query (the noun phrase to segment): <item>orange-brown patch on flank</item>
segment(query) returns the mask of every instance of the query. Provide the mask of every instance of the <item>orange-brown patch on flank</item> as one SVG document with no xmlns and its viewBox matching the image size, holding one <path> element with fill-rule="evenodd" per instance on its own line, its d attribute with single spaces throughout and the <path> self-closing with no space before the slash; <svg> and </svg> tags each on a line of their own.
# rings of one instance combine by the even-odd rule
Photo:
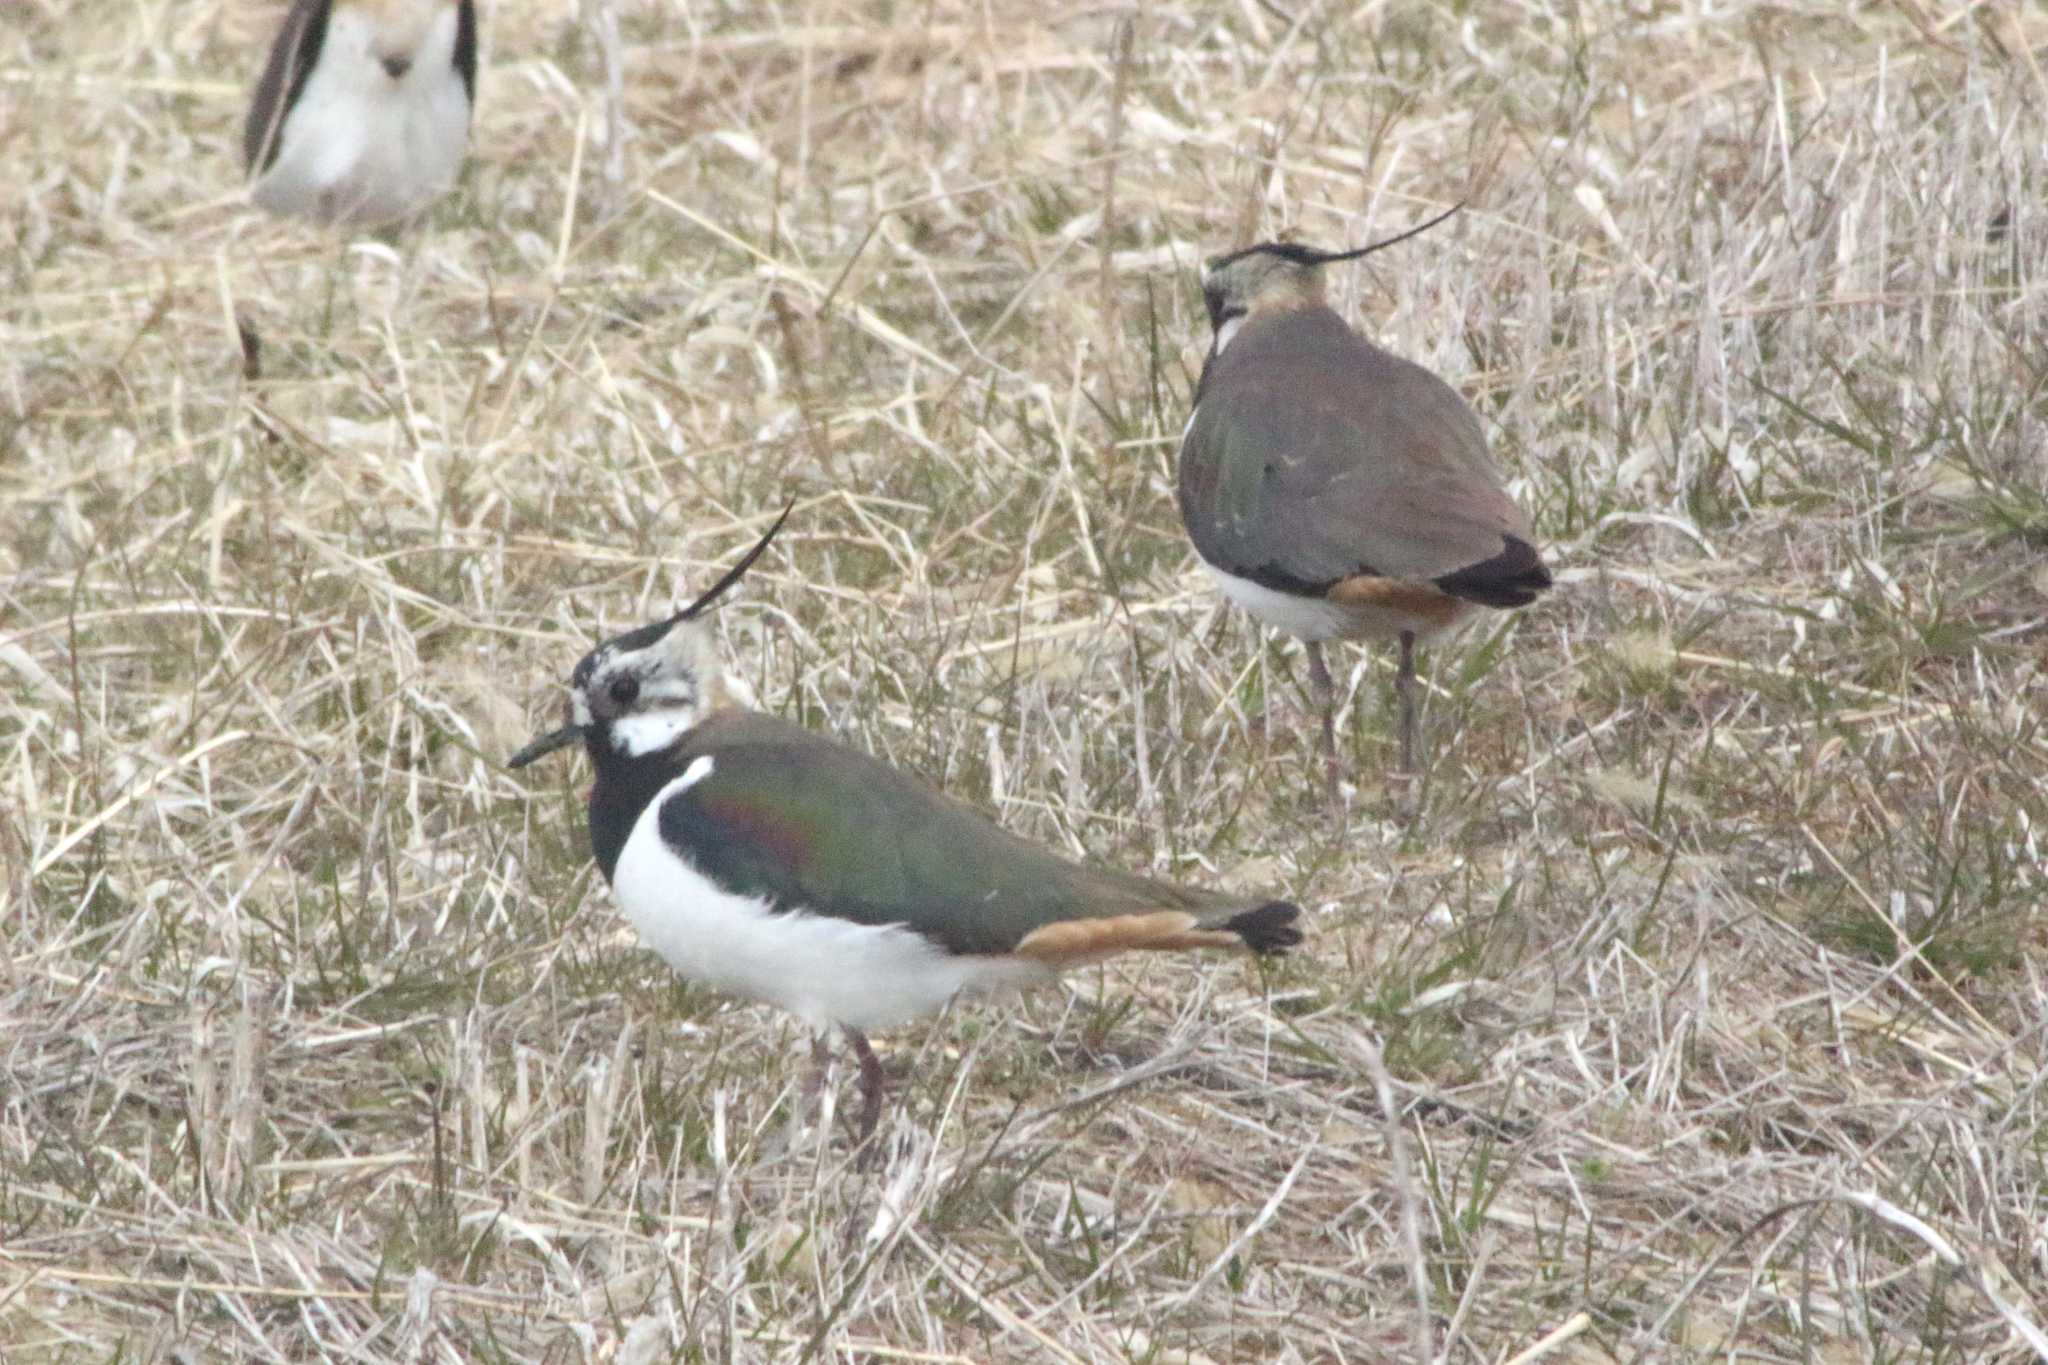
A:
<svg viewBox="0 0 2048 1365">
<path fill-rule="evenodd" d="M 1043 926 L 1026 936 L 1014 950 L 1016 955 L 1058 969 L 1070 968 L 1131 950 L 1173 950 L 1242 947 L 1242 938 L 1228 930 L 1199 928 L 1196 916 L 1184 911 L 1159 911 L 1113 917 L 1068 921 Z"/>
<path fill-rule="evenodd" d="M 1425 626 L 1439 628 L 1449 626 L 1462 614 L 1468 604 L 1429 583 L 1369 575 L 1362 575 L 1339 581 L 1327 591 L 1328 600 L 1341 605 L 1371 607 L 1415 617 Z"/>
</svg>

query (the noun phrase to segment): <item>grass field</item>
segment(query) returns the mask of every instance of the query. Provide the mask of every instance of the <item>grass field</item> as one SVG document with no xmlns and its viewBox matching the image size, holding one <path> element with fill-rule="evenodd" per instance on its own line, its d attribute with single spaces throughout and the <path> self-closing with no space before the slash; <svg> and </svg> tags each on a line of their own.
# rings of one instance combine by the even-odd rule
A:
<svg viewBox="0 0 2048 1365">
<path fill-rule="evenodd" d="M 2048 195 L 2048 10 L 2018 1 L 1086 5 L 489 1 L 473 158 L 459 192 L 392 241 L 351 241 L 248 211 L 235 158 L 242 106 L 281 8 L 258 0 L 14 1 L 0 30 L 7 289 L 0 340 L 0 1358 L 51 1361 L 2016 1361 L 2048 1353 Z M 581 757 L 507 773 L 587 645 L 702 588 L 794 497 L 796 515 L 717 625 L 759 704 L 908 767 L 1032 837 L 1119 867 L 1288 895 L 1309 908 L 1309 945 L 1267 973 L 1236 959 L 1125 961 L 879 1040 L 900 1100 L 881 1172 L 799 1123 L 807 1039 L 782 1016 L 679 984 L 619 921 L 584 844 Z M 1197 279 L 1204 255 L 1280 233 L 1335 247 L 1386 235 L 1460 200 L 1451 223 L 1331 278 L 1342 312 L 1470 397 L 1560 579 L 1550 597 L 1428 654 L 1427 779 L 1395 789 L 1389 653 L 1341 650 L 1349 817 L 1325 811 L 1302 653 L 1221 607 L 1197 569 L 1172 500 L 1174 450 L 1208 334 Z M 264 338 L 262 377 L 244 379 L 235 316 Z"/>
</svg>

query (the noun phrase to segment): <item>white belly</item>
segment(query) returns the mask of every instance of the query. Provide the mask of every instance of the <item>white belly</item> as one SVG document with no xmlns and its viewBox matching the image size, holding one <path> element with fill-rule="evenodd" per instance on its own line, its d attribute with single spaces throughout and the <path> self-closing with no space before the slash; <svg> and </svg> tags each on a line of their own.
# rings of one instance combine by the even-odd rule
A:
<svg viewBox="0 0 2048 1365">
<path fill-rule="evenodd" d="M 819 1031 L 834 1023 L 864 1030 L 884 1028 L 939 1010 L 955 993 L 1027 986 L 1050 980 L 1053 973 L 1039 965 L 985 957 L 955 957 L 905 926 L 866 926 L 798 910 L 774 912 L 763 899 L 726 893 L 671 852 L 660 838 L 657 815 L 664 800 L 709 774 L 712 760 L 701 757 L 642 811 L 614 869 L 613 896 L 643 942 L 685 977 L 779 1006 Z"/>
<path fill-rule="evenodd" d="M 364 225 L 393 221 L 417 211 L 452 185 L 466 151 L 470 110 L 467 90 L 453 63 L 458 7 L 444 4 L 404 76 L 393 81 L 373 52 L 371 23 L 347 7 L 335 7 L 317 64 L 280 130 L 276 158 L 251 190 L 255 203 L 274 212 L 310 217 L 321 222 Z"/>
</svg>

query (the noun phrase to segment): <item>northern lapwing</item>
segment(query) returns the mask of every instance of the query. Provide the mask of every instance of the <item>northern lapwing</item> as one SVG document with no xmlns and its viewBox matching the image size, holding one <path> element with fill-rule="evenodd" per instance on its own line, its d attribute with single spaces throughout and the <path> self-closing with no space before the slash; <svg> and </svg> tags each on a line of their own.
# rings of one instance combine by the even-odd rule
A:
<svg viewBox="0 0 2048 1365">
<path fill-rule="evenodd" d="M 1521 608 L 1552 584 L 1523 512 L 1504 490 L 1471 407 L 1438 376 L 1367 341 L 1327 305 L 1322 270 L 1333 262 L 1355 259 L 1426 230 L 1449 213 L 1398 236 L 1352 251 L 1330 252 L 1295 244 L 1262 243 L 1210 261 L 1203 288 L 1214 335 L 1180 451 L 1177 501 L 1199 555 L 1227 597 L 1263 621 L 1304 640 L 1322 723 L 1333 802 L 1338 786 L 1333 685 L 1320 645 L 1331 638 L 1396 638 L 1400 644 L 1401 769 L 1414 771 L 1416 743 L 1414 646 L 1465 618 L 1475 606 Z"/>
<path fill-rule="evenodd" d="M 477 22 L 473 0 L 294 0 L 257 85 L 244 128 L 244 154 L 255 203 L 272 212 L 346 226 L 371 227 L 398 221 L 418 212 L 452 185 L 466 152 L 476 84 Z"/>
<path fill-rule="evenodd" d="M 866 754 L 775 717 L 732 707 L 715 643 L 700 616 L 760 555 L 781 525 L 780 519 L 740 562 L 685 610 L 598 645 L 572 671 L 564 726 L 537 738 L 509 760 L 515 769 L 580 739 L 596 771 L 587 806 L 592 850 L 619 906 L 644 942 L 687 978 L 779 1006 L 822 1035 L 841 1029 L 858 1059 L 864 1103 L 858 1140 L 870 1138 L 883 1104 L 883 1076 L 865 1033 L 937 1011 L 955 996 L 1047 984 L 1061 971 L 1127 950 L 1232 948 L 1273 954 L 1301 941 L 1298 907 L 1283 900 L 1233 896 L 1077 864 L 1004 831 L 978 814 Z"/>
</svg>

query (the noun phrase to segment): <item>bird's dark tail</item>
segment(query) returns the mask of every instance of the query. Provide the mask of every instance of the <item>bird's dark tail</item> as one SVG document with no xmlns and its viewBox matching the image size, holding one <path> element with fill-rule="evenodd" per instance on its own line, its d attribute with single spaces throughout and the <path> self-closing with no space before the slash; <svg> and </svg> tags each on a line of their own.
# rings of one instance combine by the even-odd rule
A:
<svg viewBox="0 0 2048 1365">
<path fill-rule="evenodd" d="M 1534 547 L 1519 537 L 1507 536 L 1501 553 L 1487 560 L 1433 580 L 1438 588 L 1453 596 L 1486 606 L 1505 609 L 1526 606 L 1552 585 L 1552 576 Z"/>
<path fill-rule="evenodd" d="M 1304 935 L 1297 923 L 1301 913 L 1298 906 L 1285 901 L 1272 901 L 1236 915 L 1220 927 L 1238 935 L 1252 952 L 1262 955 L 1280 953 L 1301 943 Z"/>
</svg>

